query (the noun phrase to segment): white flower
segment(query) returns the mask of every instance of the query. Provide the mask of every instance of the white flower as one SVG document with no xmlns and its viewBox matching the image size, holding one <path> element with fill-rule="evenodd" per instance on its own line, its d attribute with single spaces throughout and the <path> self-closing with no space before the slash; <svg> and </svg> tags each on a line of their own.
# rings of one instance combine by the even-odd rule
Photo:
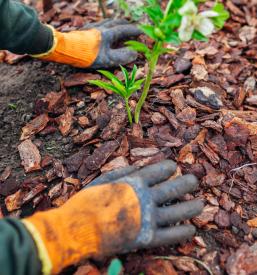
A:
<svg viewBox="0 0 257 275">
<path fill-rule="evenodd" d="M 192 37 L 194 30 L 198 31 L 202 34 L 207 37 L 211 35 L 215 29 L 214 25 L 211 19 L 210 18 L 214 17 L 219 16 L 219 14 L 213 11 L 206 11 L 198 13 L 198 11 L 197 7 L 193 1 L 192 0 L 188 0 L 185 4 L 184 6 L 179 9 L 179 13 L 182 17 L 182 20 L 181 25 L 178 31 L 179 33 L 179 38 L 183 41 L 189 41 Z"/>
</svg>

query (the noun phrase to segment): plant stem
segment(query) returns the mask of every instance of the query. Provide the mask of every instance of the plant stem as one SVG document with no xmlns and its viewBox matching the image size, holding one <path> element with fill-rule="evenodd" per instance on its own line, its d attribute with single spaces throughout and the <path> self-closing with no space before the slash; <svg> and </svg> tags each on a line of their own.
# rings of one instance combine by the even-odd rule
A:
<svg viewBox="0 0 257 275">
<path fill-rule="evenodd" d="M 172 3 L 173 5 L 173 0 L 170 0 L 167 5 L 166 8 L 164 16 L 164 19 L 166 19 L 167 15 L 168 17 L 169 11 L 170 10 Z"/>
<path fill-rule="evenodd" d="M 131 126 L 133 122 L 132 117 L 131 111 L 128 100 L 130 99 L 126 98 L 125 99 L 125 104 L 126 108 L 129 121 L 129 122 Z"/>
<path fill-rule="evenodd" d="M 107 18 L 107 15 L 105 3 L 103 1 L 105 0 L 98 0 L 98 3 L 101 10 L 104 18 Z"/>
<path fill-rule="evenodd" d="M 144 85 L 143 91 L 139 100 L 136 107 L 135 112 L 135 123 L 139 124 L 140 115 L 142 107 L 145 101 L 148 94 L 151 83 L 155 69 L 157 63 L 160 55 L 160 49 L 162 48 L 163 44 L 163 42 L 159 41 L 157 42 L 156 42 L 153 49 L 151 58 L 148 62 L 148 70 L 146 79 Z"/>
</svg>

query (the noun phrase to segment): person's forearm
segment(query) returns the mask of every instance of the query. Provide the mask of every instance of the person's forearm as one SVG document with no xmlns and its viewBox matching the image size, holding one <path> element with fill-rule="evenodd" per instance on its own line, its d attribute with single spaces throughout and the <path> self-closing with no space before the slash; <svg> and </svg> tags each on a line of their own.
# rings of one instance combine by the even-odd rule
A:
<svg viewBox="0 0 257 275">
<path fill-rule="evenodd" d="M 38 257 L 37 249 L 31 236 L 28 232 L 24 225 L 19 220 L 10 218 L 0 219 L 0 274 L 3 275 L 32 275 L 41 274 L 41 263 Z"/>
<path fill-rule="evenodd" d="M 35 11 L 27 6 L 17 1 L 7 0 L 0 0 L 0 49 L 4 50 L 8 50 L 14 53 L 21 54 L 38 54 L 46 52 L 52 47 L 53 39 L 51 30 L 40 22 Z"/>
</svg>

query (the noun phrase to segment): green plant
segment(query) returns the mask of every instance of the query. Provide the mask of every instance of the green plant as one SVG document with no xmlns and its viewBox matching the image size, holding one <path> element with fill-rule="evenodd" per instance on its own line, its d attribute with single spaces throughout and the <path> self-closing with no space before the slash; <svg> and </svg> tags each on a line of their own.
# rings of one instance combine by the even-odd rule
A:
<svg viewBox="0 0 257 275">
<path fill-rule="evenodd" d="M 111 275 L 119 275 L 121 273 L 122 269 L 122 264 L 120 260 L 118 259 L 113 259 L 111 262 L 111 263 L 108 268 L 108 273 L 106 274 Z"/>
<path fill-rule="evenodd" d="M 139 28 L 148 36 L 155 41 L 153 48 L 148 48 L 145 44 L 135 41 L 126 42 L 130 49 L 143 53 L 148 61 L 148 70 L 142 93 L 135 110 L 135 122 L 139 123 L 140 113 L 143 105 L 147 97 L 150 87 L 152 78 L 160 55 L 171 51 L 164 47 L 166 43 L 170 43 L 177 45 L 184 41 L 189 41 L 191 38 L 202 41 L 206 41 L 208 36 L 214 31 L 214 27 L 218 28 L 222 28 L 225 22 L 229 17 L 229 13 L 224 8 L 223 4 L 216 2 L 212 9 L 213 10 L 198 13 L 197 5 L 203 0 L 170 0 L 167 5 L 164 12 L 157 0 L 147 0 L 147 4 L 144 8 L 144 13 L 146 13 L 150 20 L 150 24 L 139 25 Z"/>
<path fill-rule="evenodd" d="M 109 72 L 104 70 L 99 70 L 99 72 L 112 82 L 108 83 L 100 80 L 90 80 L 89 83 L 97 86 L 106 90 L 112 91 L 120 96 L 124 99 L 125 105 L 127 111 L 128 117 L 130 124 L 134 123 L 133 122 L 131 111 L 129 104 L 129 99 L 133 93 L 140 89 L 140 88 L 144 81 L 144 79 L 136 80 L 137 67 L 135 64 L 130 75 L 129 74 L 127 70 L 122 66 L 120 66 L 124 77 L 124 83 L 120 80 L 113 74 Z"/>
<path fill-rule="evenodd" d="M 144 12 L 144 1 L 133 1 L 136 2 L 132 5 L 130 5 L 125 1 L 127 0 L 116 0 L 118 8 L 124 12 L 125 17 L 129 17 L 133 20 L 131 21 L 138 21 L 142 16 Z"/>
</svg>

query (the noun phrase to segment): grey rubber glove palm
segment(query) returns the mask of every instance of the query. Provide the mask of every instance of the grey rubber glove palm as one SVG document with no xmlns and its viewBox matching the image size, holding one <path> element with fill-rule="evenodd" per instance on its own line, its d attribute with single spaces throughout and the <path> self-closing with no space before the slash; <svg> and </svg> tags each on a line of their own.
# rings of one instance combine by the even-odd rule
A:
<svg viewBox="0 0 257 275">
<path fill-rule="evenodd" d="M 109 173 L 98 178 L 89 184 L 86 188 L 97 185 L 107 183 L 126 183 L 133 187 L 136 192 L 140 202 L 142 217 L 140 234 L 132 243 L 127 244 L 121 252 L 127 252 L 136 249 L 147 248 L 177 243 L 183 241 L 192 237 L 196 231 L 194 226 L 190 225 L 176 225 L 177 223 L 191 218 L 200 214 L 203 208 L 203 203 L 199 200 L 177 203 L 167 206 L 163 205 L 167 202 L 177 201 L 180 197 L 195 190 L 198 186 L 198 182 L 195 176 L 191 175 L 187 175 L 179 177 L 173 180 L 169 180 L 176 170 L 176 164 L 172 161 L 167 160 L 157 164 L 152 165 L 138 170 L 134 167 L 129 167 Z"/>
<path fill-rule="evenodd" d="M 91 67 L 91 68 L 95 69 L 102 68 L 108 68 L 127 64 L 133 62 L 137 57 L 137 53 L 128 49 L 128 48 L 124 47 L 116 49 L 113 48 L 114 44 L 125 39 L 126 39 L 140 35 L 142 32 L 134 25 L 125 20 L 112 20 L 108 19 L 98 23 L 89 24 L 85 25 L 83 29 L 90 29 L 94 28 L 100 30 L 102 35 L 102 39 L 99 53 L 97 58 Z"/>
</svg>

